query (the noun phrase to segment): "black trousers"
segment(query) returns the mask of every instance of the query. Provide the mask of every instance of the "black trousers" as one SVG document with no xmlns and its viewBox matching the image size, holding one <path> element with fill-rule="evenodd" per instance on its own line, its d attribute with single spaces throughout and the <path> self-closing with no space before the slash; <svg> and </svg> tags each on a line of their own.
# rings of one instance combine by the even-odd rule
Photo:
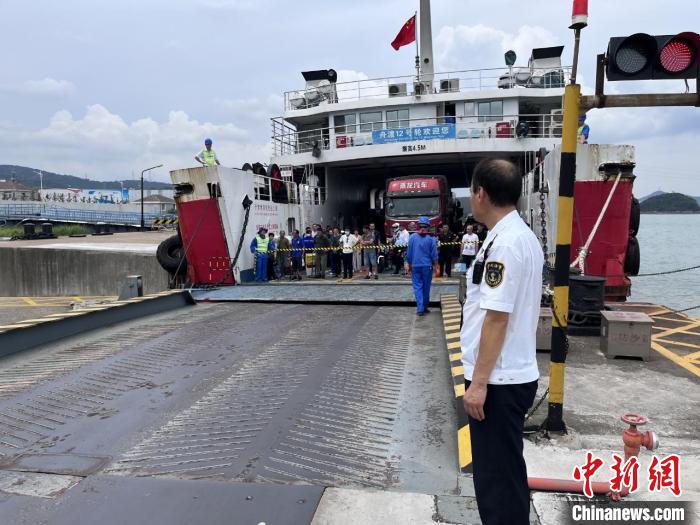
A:
<svg viewBox="0 0 700 525">
<path fill-rule="evenodd" d="M 524 417 L 534 400 L 537 390 L 537 381 L 529 383 L 506 385 L 488 385 L 484 410 L 485 420 L 478 421 L 469 417 L 469 425 L 472 449 L 474 486 L 480 517 L 484 525 L 529 525 L 530 494 L 527 482 L 527 473 L 523 453 L 523 437 Z M 465 387 L 469 387 L 470 382 L 465 380 Z"/>
<path fill-rule="evenodd" d="M 403 268 L 404 264 L 404 249 L 394 249 L 392 259 L 392 263 L 394 267 L 394 274 L 399 274 Z"/>
<path fill-rule="evenodd" d="M 451 278 L 452 258 L 452 254 L 439 254 L 440 276 L 442 277 L 446 276 Z"/>
<path fill-rule="evenodd" d="M 343 269 L 343 278 L 351 279 L 353 274 L 353 253 L 342 253 Z"/>
</svg>

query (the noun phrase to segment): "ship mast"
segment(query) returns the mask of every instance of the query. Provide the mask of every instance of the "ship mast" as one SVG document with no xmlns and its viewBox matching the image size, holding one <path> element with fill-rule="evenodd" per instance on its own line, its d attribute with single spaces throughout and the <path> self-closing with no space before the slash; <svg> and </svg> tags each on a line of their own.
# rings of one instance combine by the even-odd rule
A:
<svg viewBox="0 0 700 525">
<path fill-rule="evenodd" d="M 430 0 L 420 0 L 419 38 L 419 46 L 420 76 L 419 80 L 432 88 L 434 76 L 432 35 L 431 16 L 431 11 Z"/>
</svg>

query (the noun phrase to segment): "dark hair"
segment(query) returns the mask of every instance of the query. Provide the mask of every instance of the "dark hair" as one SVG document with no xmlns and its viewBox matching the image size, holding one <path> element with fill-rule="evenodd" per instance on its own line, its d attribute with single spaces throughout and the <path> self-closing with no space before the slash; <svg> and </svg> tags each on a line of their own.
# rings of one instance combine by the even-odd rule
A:
<svg viewBox="0 0 700 525">
<path fill-rule="evenodd" d="M 494 205 L 500 207 L 513 206 L 517 206 L 518 201 L 522 190 L 522 181 L 517 167 L 511 161 L 500 159 L 484 159 L 477 164 L 473 171 L 471 185 L 472 191 L 483 188 Z"/>
</svg>

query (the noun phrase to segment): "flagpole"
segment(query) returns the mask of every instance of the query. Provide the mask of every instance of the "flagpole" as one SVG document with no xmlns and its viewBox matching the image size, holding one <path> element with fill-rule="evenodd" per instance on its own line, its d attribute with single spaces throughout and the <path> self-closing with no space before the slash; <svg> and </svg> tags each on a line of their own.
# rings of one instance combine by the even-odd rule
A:
<svg viewBox="0 0 700 525">
<path fill-rule="evenodd" d="M 418 17 L 418 13 L 416 10 L 414 13 L 414 21 L 415 21 L 414 25 L 416 48 L 416 53 L 415 62 L 417 81 L 420 82 L 420 61 L 419 40 L 418 22 L 419 23 Z"/>
</svg>

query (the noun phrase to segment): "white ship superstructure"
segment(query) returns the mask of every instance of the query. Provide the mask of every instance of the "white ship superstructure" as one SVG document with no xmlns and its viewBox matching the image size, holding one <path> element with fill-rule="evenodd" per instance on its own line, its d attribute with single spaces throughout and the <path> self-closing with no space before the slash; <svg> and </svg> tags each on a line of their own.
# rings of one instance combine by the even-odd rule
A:
<svg viewBox="0 0 700 525">
<path fill-rule="evenodd" d="M 273 163 L 279 165 L 283 172 L 300 184 L 318 184 L 327 196 L 321 212 L 324 222 L 354 227 L 375 218 L 371 212 L 379 207 L 386 180 L 393 177 L 425 174 L 446 176 L 451 188 L 467 186 L 472 167 L 482 158 L 492 156 L 511 159 L 527 172 L 533 168 L 542 149 L 551 151 L 560 141 L 562 125 L 561 113 L 563 90 L 571 69 L 561 64 L 563 46 L 534 49 L 526 66 L 433 73 L 428 1 L 421 4 L 420 45 L 420 72 L 412 75 L 340 82 L 334 69 L 303 72 L 305 83 L 303 89 L 284 92 L 284 114 L 272 119 Z"/>
</svg>

